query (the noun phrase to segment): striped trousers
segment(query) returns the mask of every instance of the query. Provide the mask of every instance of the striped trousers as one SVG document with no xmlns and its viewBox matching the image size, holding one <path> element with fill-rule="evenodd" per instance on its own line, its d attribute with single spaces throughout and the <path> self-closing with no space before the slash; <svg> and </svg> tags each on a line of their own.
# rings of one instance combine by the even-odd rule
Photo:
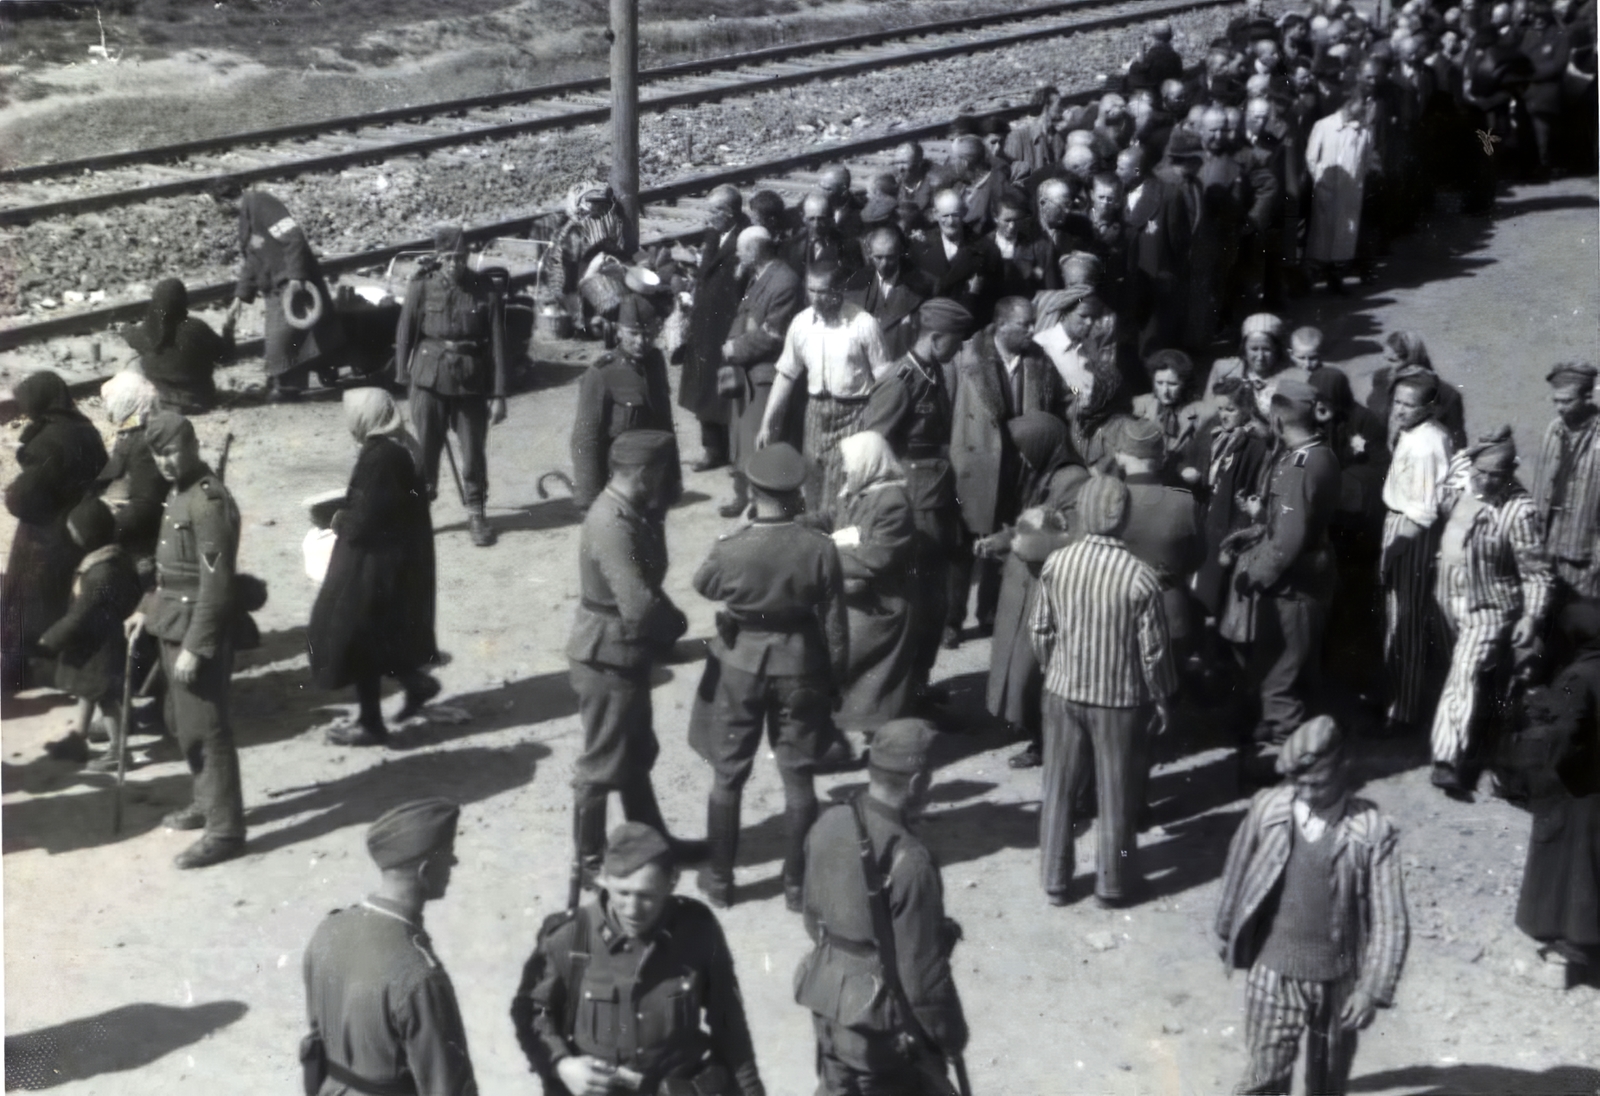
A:
<svg viewBox="0 0 1600 1096">
<path fill-rule="evenodd" d="M 1385 612 L 1384 661 L 1390 691 L 1389 718 L 1400 723 L 1416 723 L 1422 718 L 1426 704 L 1428 655 L 1437 625 L 1430 578 L 1438 539 L 1434 529 L 1420 529 L 1398 512 L 1390 511 L 1385 520 L 1379 569 L 1383 587 Z M 1415 535 L 1402 535 L 1401 529 L 1410 529 Z"/>
<path fill-rule="evenodd" d="M 1138 870 L 1137 819 L 1145 798 L 1149 766 L 1149 737 L 1153 711 L 1151 707 L 1113 708 L 1076 703 L 1046 690 L 1043 701 L 1043 744 L 1040 836 L 1042 884 L 1047 895 L 1067 894 L 1075 871 L 1073 792 L 1087 766 L 1094 766 L 1098 807 L 1096 895 L 1109 899 L 1123 899 L 1143 879 Z"/>
<path fill-rule="evenodd" d="M 1462 760 L 1472 744 L 1474 724 L 1493 703 L 1491 675 L 1500 659 L 1506 656 L 1509 638 L 1515 622 L 1511 614 L 1499 609 L 1470 609 L 1467 593 L 1467 572 L 1460 566 L 1440 565 L 1436 593 L 1446 634 L 1452 643 L 1449 670 L 1434 718 L 1431 736 L 1432 759 L 1437 763 L 1455 764 Z"/>
<path fill-rule="evenodd" d="M 1305 1092 L 1310 1096 L 1344 1096 L 1357 1043 L 1357 1032 L 1343 1030 L 1339 1017 L 1353 985 L 1352 977 L 1338 982 L 1308 981 L 1284 976 L 1258 963 L 1251 968 L 1246 985 L 1246 1038 L 1249 1060 L 1247 1076 L 1233 1089 L 1237 1096 L 1289 1095 L 1303 1032 L 1306 1036 Z"/>
<path fill-rule="evenodd" d="M 807 400 L 803 422 L 802 452 L 807 462 L 807 478 L 803 488 L 807 511 L 819 513 L 836 504 L 844 483 L 842 463 L 838 448 L 838 441 L 857 432 L 866 409 L 866 397 L 846 399 L 812 394 Z"/>
</svg>

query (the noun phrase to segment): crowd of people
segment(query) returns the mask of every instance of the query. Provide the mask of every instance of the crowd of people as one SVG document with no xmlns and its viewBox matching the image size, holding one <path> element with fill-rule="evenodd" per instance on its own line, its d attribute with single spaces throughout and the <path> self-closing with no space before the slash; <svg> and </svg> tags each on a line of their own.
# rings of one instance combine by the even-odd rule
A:
<svg viewBox="0 0 1600 1096">
<path fill-rule="evenodd" d="M 573 500 L 583 509 L 577 615 L 565 647 L 585 740 L 574 778 L 572 903 L 545 925 L 511 1011 L 532 1067 L 571 1092 L 763 1092 L 726 939 L 706 906 L 671 893 L 686 864 L 712 908 L 734 905 L 743 790 L 765 740 L 785 790 L 783 893 L 817 944 L 796 978 L 796 1001 L 813 1014 L 822 1092 L 944 1093 L 966 1039 L 936 864 L 911 827 L 931 781 L 933 725 L 950 717 L 935 671 L 941 651 L 989 639 L 988 709 L 1023 745 L 1009 763 L 1040 772 L 1040 888 L 1050 905 L 1074 904 L 1074 835 L 1094 818 L 1097 904 L 1116 909 L 1143 900 L 1139 842 L 1158 736 L 1182 749 L 1197 712 L 1233 730 L 1241 788 L 1257 790 L 1228 854 L 1216 931 L 1224 961 L 1246 970 L 1247 1092 L 1286 1092 L 1304 1032 L 1311 1091 L 1344 1092 L 1357 1032 L 1393 1000 L 1409 939 L 1394 828 L 1357 790 L 1351 761 L 1365 738 L 1425 745 L 1440 793 L 1471 802 L 1483 781 L 1536 814 L 1517 922 L 1573 980 L 1600 961 L 1600 428 L 1594 364 L 1563 361 L 1544 371 L 1555 409 L 1524 487 L 1509 426 L 1469 435 L 1465 402 L 1415 330 L 1392 331 L 1366 401 L 1324 356 L 1322 332 L 1281 318 L 1290 298 L 1375 278 L 1389 246 L 1432 210 L 1488 211 L 1501 181 L 1594 170 L 1594 4 L 1446 8 L 1409 0 L 1385 26 L 1337 0 L 1271 18 L 1255 2 L 1188 68 L 1164 24 L 1100 99 L 1078 107 L 1044 86 L 1025 121 L 963 121 L 944 164 L 909 142 L 863 190 L 836 164 L 794 210 L 773 192 L 718 188 L 681 300 L 670 279 L 626 269 L 586 306 L 609 347 L 580 379 L 571 438 Z M 233 341 L 186 317 L 182 283 L 158 285 L 149 320 L 127 336 L 141 363 L 103 389 L 117 441 L 110 456 L 55 374 L 31 375 L 15 391 L 28 425 L 5 502 L 19 523 L 5 575 L 5 685 L 52 684 L 80 700 L 78 728 L 50 752 L 106 770 L 128 760 L 119 699 L 130 674 L 165 691 L 165 718 L 194 774 L 194 802 L 166 822 L 205 833 L 178 864 L 200 868 L 241 854 L 246 830 L 227 696 L 234 651 L 249 642 L 252 583 L 236 571 L 239 511 L 184 416 L 213 399 L 208 370 Z M 447 454 L 476 545 L 488 547 L 486 432 L 507 413 L 504 286 L 468 268 L 462 230 L 446 226 L 400 308 L 394 355 L 411 420 L 381 387 L 348 389 L 345 418 L 360 449 L 307 635 L 315 683 L 357 690 L 358 718 L 328 737 L 345 748 L 387 743 L 381 679 L 403 684 L 403 720 L 437 696 L 432 501 Z M 427 800 L 385 815 L 367 837 L 384 884 L 363 906 L 330 917 L 306 953 L 308 1091 L 475 1091 L 454 994 L 420 930 L 422 905 L 445 893 L 458 809 Z M 729 529 L 694 572 L 694 591 L 719 606 L 686 736 L 711 771 L 704 841 L 668 834 L 653 786 L 652 670 L 688 632 L 688 615 L 666 594 L 668 513 L 684 493 L 663 324 L 678 322 L 676 403 L 699 423 L 697 472 L 730 469 Z M 242 302 L 266 293 L 273 392 L 294 394 L 328 348 L 315 345 L 328 290 L 291 215 L 267 194 L 241 196 Z M 581 188 L 550 275 L 581 281 L 621 237 L 603 188 Z M 870 786 L 855 803 L 820 811 L 815 774 L 865 762 Z M 611 792 L 628 820 L 606 836 Z"/>
</svg>

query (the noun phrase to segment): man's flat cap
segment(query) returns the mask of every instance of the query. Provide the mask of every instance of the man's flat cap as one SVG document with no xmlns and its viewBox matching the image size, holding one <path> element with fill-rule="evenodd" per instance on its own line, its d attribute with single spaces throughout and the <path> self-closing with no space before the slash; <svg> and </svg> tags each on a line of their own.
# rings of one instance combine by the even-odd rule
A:
<svg viewBox="0 0 1600 1096">
<path fill-rule="evenodd" d="M 628 293 L 623 299 L 618 308 L 617 322 L 618 326 L 638 329 L 648 329 L 654 325 L 657 318 L 655 310 L 645 298 L 636 293 Z"/>
<path fill-rule="evenodd" d="M 196 436 L 192 423 L 184 416 L 174 411 L 160 410 L 148 416 L 145 425 L 145 437 L 153 452 L 164 452 L 184 440 L 194 441 Z"/>
<path fill-rule="evenodd" d="M 1116 442 L 1116 450 L 1131 457 L 1148 460 L 1161 458 L 1165 452 L 1165 439 L 1161 426 L 1152 420 L 1138 417 L 1129 417 L 1123 420 Z"/>
<path fill-rule="evenodd" d="M 1280 775 L 1291 776 L 1304 772 L 1323 759 L 1335 753 L 1342 746 L 1342 737 L 1339 727 L 1332 717 L 1321 714 L 1302 724 L 1281 744 L 1275 768 Z"/>
<path fill-rule="evenodd" d="M 602 865 L 603 871 L 607 876 L 620 879 L 631 875 L 650 863 L 660 862 L 669 867 L 672 863 L 671 846 L 665 837 L 653 827 L 642 822 L 630 821 L 617 826 L 609 835 Z"/>
<path fill-rule="evenodd" d="M 769 493 L 778 494 L 789 493 L 800 489 L 806 478 L 806 466 L 804 458 L 794 447 L 786 443 L 776 443 L 758 450 L 747 459 L 745 471 L 746 477 L 752 486 Z"/>
<path fill-rule="evenodd" d="M 1318 392 L 1310 383 L 1293 378 L 1285 378 L 1278 381 L 1271 402 L 1307 408 L 1313 407 L 1318 398 Z"/>
<path fill-rule="evenodd" d="M 399 868 L 420 861 L 453 840 L 461 808 L 451 801 L 435 796 L 405 803 L 384 813 L 368 829 L 366 839 L 369 855 L 381 869 Z"/>
<path fill-rule="evenodd" d="M 931 723 L 923 719 L 906 718 L 888 721 L 874 734 L 870 749 L 870 767 L 893 773 L 909 775 L 925 770 L 928 766 L 928 752 L 937 733 Z"/>
<path fill-rule="evenodd" d="M 671 432 L 658 430 L 630 430 L 621 434 L 613 441 L 609 455 L 610 463 L 614 466 L 643 467 L 667 458 L 675 445 L 675 437 Z"/>
<path fill-rule="evenodd" d="M 1474 468 L 1492 472 L 1509 472 L 1515 469 L 1518 463 L 1512 429 L 1508 424 L 1494 431 L 1480 435 L 1479 440 L 1465 449 Z"/>
<path fill-rule="evenodd" d="M 435 228 L 432 235 L 435 251 L 442 254 L 458 254 L 465 253 L 467 249 L 463 228 L 458 225 L 442 225 Z"/>
<path fill-rule="evenodd" d="M 1199 137 L 1188 129 L 1180 127 L 1172 132 L 1167 145 L 1166 155 L 1169 160 L 1190 159 L 1200 159 L 1203 155 L 1202 145 Z"/>
<path fill-rule="evenodd" d="M 946 334 L 956 334 L 964 338 L 972 331 L 975 321 L 970 311 L 954 300 L 942 297 L 935 297 L 927 300 L 918 308 L 918 321 L 923 330 Z"/>
<path fill-rule="evenodd" d="M 1594 364 L 1583 362 L 1565 362 L 1555 365 L 1547 375 L 1547 383 L 1557 387 L 1578 386 L 1588 388 L 1593 388 L 1600 371 Z"/>
</svg>

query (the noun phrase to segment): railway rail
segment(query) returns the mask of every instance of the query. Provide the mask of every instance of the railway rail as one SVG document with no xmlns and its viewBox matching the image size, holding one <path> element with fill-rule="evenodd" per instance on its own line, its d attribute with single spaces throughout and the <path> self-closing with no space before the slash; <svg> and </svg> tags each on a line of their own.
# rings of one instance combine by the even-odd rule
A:
<svg viewBox="0 0 1600 1096">
<path fill-rule="evenodd" d="M 0 211 L 0 225 L 17 225 L 205 191 L 226 180 L 244 185 L 430 153 L 443 149 L 608 122 L 610 115 L 605 79 L 589 79 L 537 87 L 72 160 L 0 170 L 7 193 Z M 1057 3 L 964 20 L 949 20 L 773 48 L 643 70 L 640 80 L 657 90 L 641 97 L 640 111 L 656 113 L 874 71 L 1008 48 L 1022 43 L 1141 22 L 1164 15 L 1226 4 L 1233 0 L 1180 0 L 1152 5 L 1124 0 L 1118 13 L 1062 20 L 1060 15 L 1114 5 L 1118 0 L 1063 0 Z M 1001 34 L 973 38 L 972 30 L 1002 23 L 1022 23 Z"/>
</svg>

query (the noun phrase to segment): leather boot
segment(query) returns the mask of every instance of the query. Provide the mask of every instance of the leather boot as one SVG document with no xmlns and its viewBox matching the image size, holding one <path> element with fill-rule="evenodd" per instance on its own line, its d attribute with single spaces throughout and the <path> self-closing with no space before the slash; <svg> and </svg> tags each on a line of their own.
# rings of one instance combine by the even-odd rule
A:
<svg viewBox="0 0 1600 1096">
<path fill-rule="evenodd" d="M 576 791 L 574 817 L 574 840 L 575 854 L 579 862 L 584 888 L 591 888 L 599 872 L 604 854 L 606 839 L 607 794 L 604 789 L 581 788 Z"/>
<path fill-rule="evenodd" d="M 816 820 L 819 808 L 816 800 L 814 796 L 807 800 L 787 803 L 785 810 L 785 831 L 786 853 L 783 865 L 782 875 L 787 909 L 793 912 L 801 912 L 805 869 L 805 847 L 810 828 Z"/>
<path fill-rule="evenodd" d="M 736 792 L 732 797 L 713 795 L 708 803 L 707 818 L 707 843 L 709 847 L 708 863 L 698 874 L 697 883 L 711 905 L 717 908 L 727 908 L 734 904 L 734 870 L 740 833 L 741 798 Z"/>
<path fill-rule="evenodd" d="M 496 543 L 497 535 L 494 529 L 489 524 L 482 506 L 469 512 L 468 523 L 469 535 L 474 546 L 479 547 L 489 547 Z"/>
</svg>

